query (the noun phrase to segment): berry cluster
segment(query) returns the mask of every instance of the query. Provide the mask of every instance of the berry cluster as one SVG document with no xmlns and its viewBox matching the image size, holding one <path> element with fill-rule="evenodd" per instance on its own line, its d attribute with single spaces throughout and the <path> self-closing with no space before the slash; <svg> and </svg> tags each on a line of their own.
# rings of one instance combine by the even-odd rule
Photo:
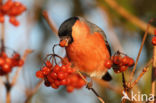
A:
<svg viewBox="0 0 156 103">
<path fill-rule="evenodd" d="M 105 65 L 106 68 L 111 69 L 109 68 L 113 67 L 114 72 L 117 73 L 123 72 L 129 68 L 127 67 L 132 67 L 134 64 L 134 60 L 128 56 L 124 54 L 120 55 L 122 54 L 118 51 L 115 55 L 110 58 L 112 59 L 106 60 Z"/>
<path fill-rule="evenodd" d="M 154 30 L 154 37 L 152 39 L 152 43 L 155 47 L 156 45 L 156 30 Z"/>
<path fill-rule="evenodd" d="M 15 26 L 18 26 L 19 24 L 19 22 L 15 17 L 23 13 L 26 9 L 26 7 L 21 3 L 16 1 L 8 0 L 1 6 L 0 7 L 0 22 L 3 23 L 4 23 L 5 17 L 3 16 L 8 15 L 10 17 L 9 22 Z"/>
<path fill-rule="evenodd" d="M 8 57 L 6 53 L 5 52 L 1 52 L 0 55 L 0 76 L 5 75 L 12 71 L 13 67 L 20 66 L 22 66 L 24 63 L 24 61 L 23 61 L 18 53 L 15 53 L 11 56 L 13 57 Z"/>
<path fill-rule="evenodd" d="M 70 64 L 63 65 L 61 66 L 57 65 L 53 66 L 51 62 L 48 59 L 45 64 L 47 64 L 43 67 L 42 68 L 42 69 L 36 72 L 36 76 L 39 78 L 44 78 L 44 80 L 45 86 L 49 87 L 50 86 L 55 89 L 59 88 L 59 86 L 66 86 L 67 93 L 68 92 L 73 92 L 73 91 L 75 88 L 78 89 L 82 88 L 85 84 L 85 82 L 79 75 L 75 73 L 75 69 L 71 68 Z"/>
</svg>

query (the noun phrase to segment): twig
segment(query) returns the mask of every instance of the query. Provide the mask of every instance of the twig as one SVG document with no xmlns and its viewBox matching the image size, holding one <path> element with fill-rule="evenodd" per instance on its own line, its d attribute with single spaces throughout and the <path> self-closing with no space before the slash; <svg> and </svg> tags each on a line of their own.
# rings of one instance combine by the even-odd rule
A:
<svg viewBox="0 0 156 103">
<path fill-rule="evenodd" d="M 104 101 L 95 90 L 95 89 L 91 87 L 91 88 L 88 89 L 91 90 L 96 96 L 101 103 L 106 103 Z M 86 83 L 86 84 L 90 84 L 89 83 L 82 74 L 78 71 L 77 72 L 80 76 Z"/>
<path fill-rule="evenodd" d="M 118 13 L 126 19 L 132 23 L 137 26 L 141 29 L 145 31 L 146 31 L 146 28 L 148 24 L 141 20 L 135 16 L 131 14 L 125 9 L 116 3 L 116 0 L 102 0 L 105 2 Z M 151 34 L 154 34 L 154 31 L 156 28 L 152 26 L 151 27 L 148 32 Z"/>
<path fill-rule="evenodd" d="M 37 91 L 40 87 L 43 82 L 43 80 L 40 80 L 33 89 L 33 90 L 27 92 L 27 100 L 26 98 L 25 103 L 28 103 L 29 101 L 32 97 Z"/>
<path fill-rule="evenodd" d="M 1 25 L 1 51 L 6 51 L 4 50 L 5 48 L 5 43 L 4 45 L 5 39 L 5 24 L 3 22 Z"/>
<path fill-rule="evenodd" d="M 11 97 L 10 92 L 11 91 L 7 92 L 6 97 L 6 103 L 11 103 Z"/>
<path fill-rule="evenodd" d="M 142 77 L 148 70 L 149 66 L 153 61 L 153 59 L 151 59 L 143 69 L 139 76 L 138 77 L 132 84 L 130 88 L 133 88 L 138 82 Z"/>
<path fill-rule="evenodd" d="M 143 38 L 139 51 L 138 55 L 137 56 L 135 64 L 132 71 L 130 75 L 130 83 L 132 81 L 136 68 L 139 58 L 141 54 L 144 43 L 148 34 L 148 29 L 149 31 L 150 23 L 154 20 L 152 19 L 151 19 L 148 24 L 147 27 L 146 31 Z"/>
<path fill-rule="evenodd" d="M 17 79 L 19 75 L 19 73 L 23 67 L 21 66 L 22 67 L 18 67 L 18 69 L 17 69 L 15 74 L 12 80 L 11 86 L 15 85 L 15 84 L 17 81 Z M 22 58 L 24 61 L 25 61 L 28 54 L 32 53 L 32 50 L 27 49 L 26 51 L 25 49 L 25 52 Z"/>
<path fill-rule="evenodd" d="M 48 12 L 47 11 L 43 11 L 42 14 L 44 18 L 47 22 L 52 30 L 56 35 L 58 35 L 58 31 L 56 27 L 52 21 L 49 17 Z"/>
<path fill-rule="evenodd" d="M 9 79 L 9 75 L 8 74 L 4 77 L 6 77 L 6 82 L 4 82 L 6 90 L 6 103 L 11 103 L 11 96 L 10 95 L 11 87 Z"/>
</svg>

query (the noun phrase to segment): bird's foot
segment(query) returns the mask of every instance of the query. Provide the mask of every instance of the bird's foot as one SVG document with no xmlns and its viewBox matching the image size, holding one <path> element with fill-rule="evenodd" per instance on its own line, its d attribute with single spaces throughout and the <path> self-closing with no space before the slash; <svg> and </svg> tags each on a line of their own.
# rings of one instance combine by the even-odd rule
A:
<svg viewBox="0 0 156 103">
<path fill-rule="evenodd" d="M 87 83 L 86 88 L 90 90 L 91 88 L 92 90 L 93 84 L 92 79 L 91 81 Z"/>
</svg>

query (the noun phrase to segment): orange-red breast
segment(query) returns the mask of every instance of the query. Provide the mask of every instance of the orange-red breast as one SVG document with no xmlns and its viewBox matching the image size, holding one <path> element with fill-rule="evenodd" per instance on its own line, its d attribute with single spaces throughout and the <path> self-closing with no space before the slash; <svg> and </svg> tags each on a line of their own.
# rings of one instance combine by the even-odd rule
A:
<svg viewBox="0 0 156 103">
<path fill-rule="evenodd" d="M 92 23 L 81 17 L 71 17 L 62 23 L 59 29 L 58 34 L 60 38 L 60 45 L 64 44 L 66 51 L 67 57 L 71 63 L 72 62 L 79 70 L 79 71 L 84 73 L 92 77 L 102 78 L 110 81 L 111 77 L 108 73 L 106 68 L 104 65 L 105 61 L 109 59 L 111 54 L 110 48 L 108 43 L 106 39 L 106 36 L 102 29 L 100 28 L 96 25 Z"/>
</svg>

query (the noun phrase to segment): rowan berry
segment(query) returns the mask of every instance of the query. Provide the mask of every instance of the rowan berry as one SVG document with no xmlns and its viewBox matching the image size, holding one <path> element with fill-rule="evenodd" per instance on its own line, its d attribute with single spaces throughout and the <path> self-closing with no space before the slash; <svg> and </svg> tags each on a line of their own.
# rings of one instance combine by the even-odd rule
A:
<svg viewBox="0 0 156 103">
<path fill-rule="evenodd" d="M 131 67 L 134 65 L 134 60 L 131 58 L 129 58 L 129 61 L 128 66 Z"/>
<path fill-rule="evenodd" d="M 7 63 L 6 63 L 2 66 L 2 70 L 7 73 L 9 73 L 11 70 L 11 66 Z"/>
<path fill-rule="evenodd" d="M 64 72 L 60 72 L 62 71 L 58 72 L 57 76 L 59 77 L 57 78 L 61 80 L 65 78 Z"/>
<path fill-rule="evenodd" d="M 113 56 L 113 63 L 116 64 L 120 64 L 121 60 L 121 56 L 119 55 L 115 55 L 117 56 Z"/>
<path fill-rule="evenodd" d="M 41 71 L 37 71 L 36 73 L 36 77 L 39 78 L 43 78 L 44 76 L 42 72 Z"/>
<path fill-rule="evenodd" d="M 112 67 L 112 60 L 106 60 L 104 64 L 105 67 L 109 69 Z"/>
<path fill-rule="evenodd" d="M 50 73 L 50 69 L 48 67 L 44 66 L 41 71 L 43 71 L 41 72 L 45 75 L 48 75 Z"/>
<path fill-rule="evenodd" d="M 126 66 L 121 66 L 119 71 L 123 72 L 124 71 L 128 69 L 128 67 Z"/>
<path fill-rule="evenodd" d="M 0 59 L 0 66 L 4 65 L 5 61 L 1 56 Z"/>
<path fill-rule="evenodd" d="M 124 56 L 122 59 L 123 66 L 124 65 L 128 65 L 129 61 L 129 57 L 128 56 Z"/>
<path fill-rule="evenodd" d="M 53 67 L 52 66 L 51 62 L 48 60 L 46 62 L 46 66 L 49 68 Z"/>
<path fill-rule="evenodd" d="M 50 75 L 53 79 L 57 79 L 57 74 L 55 72 L 51 72 Z"/>
<path fill-rule="evenodd" d="M 58 86 L 54 83 L 52 83 L 51 86 L 52 88 L 57 89 L 60 87 Z"/>
<path fill-rule="evenodd" d="M 156 37 L 155 35 L 152 39 L 152 43 L 155 47 L 156 43 Z"/>
<path fill-rule="evenodd" d="M 72 92 L 74 91 L 74 87 L 70 85 L 66 87 L 67 92 L 71 93 Z"/>
<path fill-rule="evenodd" d="M 156 28 L 154 31 L 154 35 L 156 35 Z"/>
</svg>

